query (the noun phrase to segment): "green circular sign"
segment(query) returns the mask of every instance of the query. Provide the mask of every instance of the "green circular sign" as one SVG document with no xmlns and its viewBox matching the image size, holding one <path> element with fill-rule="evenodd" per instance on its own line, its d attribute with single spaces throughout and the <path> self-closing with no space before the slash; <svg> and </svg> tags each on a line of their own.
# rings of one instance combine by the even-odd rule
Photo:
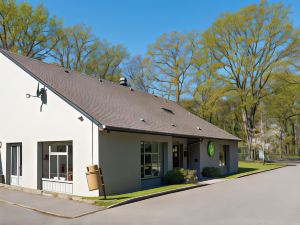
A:
<svg viewBox="0 0 300 225">
<path fill-rule="evenodd" d="M 212 141 L 209 141 L 208 144 L 207 148 L 207 152 L 210 157 L 213 157 L 215 153 L 215 149 L 214 145 Z"/>
</svg>

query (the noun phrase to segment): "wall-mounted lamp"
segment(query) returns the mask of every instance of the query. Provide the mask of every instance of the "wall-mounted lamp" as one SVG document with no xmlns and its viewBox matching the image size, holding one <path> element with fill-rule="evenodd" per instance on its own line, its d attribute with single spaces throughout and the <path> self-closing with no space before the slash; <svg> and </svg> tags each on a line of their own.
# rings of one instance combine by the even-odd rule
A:
<svg viewBox="0 0 300 225">
<path fill-rule="evenodd" d="M 79 119 L 77 120 L 80 120 L 82 123 L 84 120 L 85 119 L 81 116 L 77 118 Z"/>
<path fill-rule="evenodd" d="M 2 142 L 0 140 L 0 150 L 2 147 Z"/>
<path fill-rule="evenodd" d="M 26 94 L 26 98 L 30 98 L 33 97 L 41 99 L 42 103 L 40 107 L 40 112 L 42 112 L 42 108 L 44 104 L 47 104 L 47 89 L 46 89 L 44 85 L 44 87 L 40 89 L 39 86 L 39 82 L 38 84 L 37 91 L 35 96 L 30 94 Z"/>
</svg>

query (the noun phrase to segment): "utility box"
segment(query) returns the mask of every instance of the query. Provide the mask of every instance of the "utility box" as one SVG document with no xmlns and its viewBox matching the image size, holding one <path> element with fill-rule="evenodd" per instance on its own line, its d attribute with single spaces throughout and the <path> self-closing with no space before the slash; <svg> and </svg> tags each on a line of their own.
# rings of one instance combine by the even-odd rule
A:
<svg viewBox="0 0 300 225">
<path fill-rule="evenodd" d="M 97 190 L 101 188 L 102 188 L 102 183 L 100 177 L 100 173 L 99 169 L 97 165 L 91 165 L 87 167 L 87 171 L 86 174 L 87 179 L 88 187 L 90 191 Z"/>
</svg>

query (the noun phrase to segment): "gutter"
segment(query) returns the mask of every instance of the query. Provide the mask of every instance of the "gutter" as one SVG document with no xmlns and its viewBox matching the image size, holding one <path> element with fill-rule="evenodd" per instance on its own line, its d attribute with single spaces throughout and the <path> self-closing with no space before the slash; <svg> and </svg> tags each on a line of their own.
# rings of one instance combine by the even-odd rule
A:
<svg viewBox="0 0 300 225">
<path fill-rule="evenodd" d="M 154 135 L 169 136 L 181 138 L 191 138 L 195 139 L 200 138 L 207 139 L 222 140 L 237 141 L 241 141 L 241 139 L 236 139 L 220 138 L 205 136 L 190 135 L 184 134 L 172 133 L 164 132 L 152 131 L 142 130 L 130 128 L 125 128 L 110 126 L 103 125 L 104 128 L 101 129 L 99 128 L 100 131 L 110 131 L 125 132 L 130 133 L 147 134 Z"/>
</svg>

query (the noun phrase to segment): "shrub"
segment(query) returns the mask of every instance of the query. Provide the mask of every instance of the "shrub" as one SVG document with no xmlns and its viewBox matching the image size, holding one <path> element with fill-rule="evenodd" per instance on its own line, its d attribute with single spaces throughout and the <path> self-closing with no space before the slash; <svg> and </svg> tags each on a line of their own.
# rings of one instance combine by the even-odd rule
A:
<svg viewBox="0 0 300 225">
<path fill-rule="evenodd" d="M 181 184 L 185 182 L 184 175 L 181 170 L 177 169 L 173 169 L 173 170 L 167 172 L 164 176 L 164 183 L 168 185 L 173 184 Z"/>
<path fill-rule="evenodd" d="M 195 170 L 178 169 L 174 169 L 172 170 L 167 172 L 164 177 L 164 183 L 168 185 L 173 184 L 193 183 L 194 183 L 198 182 L 198 178 Z"/>
<path fill-rule="evenodd" d="M 219 177 L 220 175 L 220 169 L 216 167 L 206 167 L 204 168 L 203 168 L 202 172 L 202 176 L 205 177 Z"/>
<path fill-rule="evenodd" d="M 197 171 L 195 170 L 181 169 L 181 170 L 184 175 L 185 183 L 196 183 L 198 182 Z"/>
</svg>

